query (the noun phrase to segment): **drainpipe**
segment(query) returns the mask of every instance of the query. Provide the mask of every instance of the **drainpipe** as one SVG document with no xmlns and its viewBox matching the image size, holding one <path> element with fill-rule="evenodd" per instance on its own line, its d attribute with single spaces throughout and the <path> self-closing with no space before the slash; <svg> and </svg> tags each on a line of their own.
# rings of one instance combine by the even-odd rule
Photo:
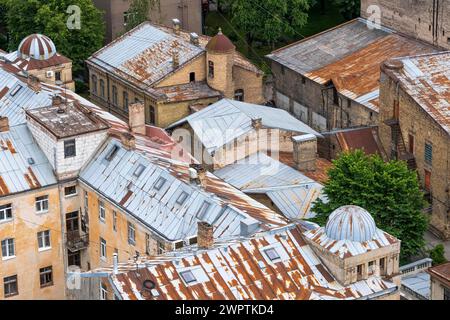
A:
<svg viewBox="0 0 450 320">
<path fill-rule="evenodd" d="M 118 274 L 118 257 L 117 253 L 114 253 L 113 256 L 113 274 L 116 275 Z"/>
</svg>

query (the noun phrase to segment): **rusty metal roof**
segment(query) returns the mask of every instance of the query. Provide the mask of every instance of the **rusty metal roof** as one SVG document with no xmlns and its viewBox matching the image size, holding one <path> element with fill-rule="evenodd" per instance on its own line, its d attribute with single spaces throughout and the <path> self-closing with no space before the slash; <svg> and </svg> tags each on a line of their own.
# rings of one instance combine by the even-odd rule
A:
<svg viewBox="0 0 450 320">
<path fill-rule="evenodd" d="M 299 73 L 320 84 L 324 85 L 332 81 L 338 91 L 343 95 L 377 112 L 378 108 L 380 65 L 389 58 L 435 52 L 439 51 L 434 47 L 417 40 L 400 35 L 389 29 L 385 28 L 380 29 L 368 28 L 366 20 L 359 18 L 342 25 L 275 51 L 267 57 Z"/>
<path fill-rule="evenodd" d="M 324 134 L 324 136 L 334 135 L 339 143 L 340 147 L 343 152 L 358 150 L 362 150 L 368 155 L 377 154 L 381 156 L 385 153 L 379 140 L 377 127 L 364 127 L 362 128 L 347 129 L 335 130 Z"/>
<path fill-rule="evenodd" d="M 213 89 L 203 82 L 191 82 L 191 83 L 179 85 L 163 87 L 156 88 L 155 91 L 165 96 L 166 98 L 165 102 L 172 103 L 172 102 L 189 101 L 210 98 L 217 98 L 221 97 L 221 93 Z"/>
<path fill-rule="evenodd" d="M 136 263 L 119 264 L 118 275 L 110 274 L 112 283 L 122 299 L 127 300 L 206 300 L 211 299 L 234 300 L 318 300 L 341 299 L 362 299 L 395 291 L 396 287 L 394 283 L 374 276 L 345 287 L 339 284 L 307 243 L 303 240 L 300 229 L 294 226 L 288 227 L 259 234 L 252 238 L 235 240 L 217 244 L 210 250 L 200 250 L 195 247 L 191 247 L 162 256 L 141 260 L 136 269 Z M 143 289 L 143 280 L 151 280 L 156 287 L 150 292 Z M 193 282 L 186 282 L 183 277 L 183 272 L 190 272 L 193 278 Z M 111 272 L 111 269 L 94 270 L 94 272 Z"/>
<path fill-rule="evenodd" d="M 439 278 L 441 281 L 445 283 L 450 287 L 450 262 L 446 262 L 446 263 L 431 267 L 427 270 L 428 272 L 431 276 Z"/>
<path fill-rule="evenodd" d="M 444 53 L 440 53 L 424 55 L 395 59 L 403 63 L 403 68 L 396 70 L 389 69 L 383 65 L 383 71 L 391 75 L 399 81 L 401 86 L 411 97 L 426 112 L 448 133 L 450 132 L 450 51 Z"/>
</svg>

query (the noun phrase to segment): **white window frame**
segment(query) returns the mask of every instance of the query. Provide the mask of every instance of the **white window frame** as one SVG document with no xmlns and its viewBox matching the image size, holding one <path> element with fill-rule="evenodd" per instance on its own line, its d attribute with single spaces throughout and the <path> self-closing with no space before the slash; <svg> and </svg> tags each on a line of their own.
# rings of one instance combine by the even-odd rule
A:
<svg viewBox="0 0 450 320">
<path fill-rule="evenodd" d="M 100 300 L 107 300 L 107 289 L 101 281 L 100 286 Z"/>
<path fill-rule="evenodd" d="M 37 233 L 38 245 L 38 250 L 39 252 L 44 251 L 51 249 L 51 237 L 50 230 L 45 230 Z M 41 241 L 42 243 L 42 247 L 39 239 L 43 239 Z"/>
<path fill-rule="evenodd" d="M 78 189 L 76 185 L 69 185 L 71 186 L 66 186 L 64 189 L 64 197 L 67 198 L 73 197 L 78 195 Z M 75 193 L 68 194 L 66 193 L 66 189 L 70 188 L 73 187 L 75 188 Z"/>
<path fill-rule="evenodd" d="M 106 220 L 106 211 L 105 204 L 103 200 L 99 200 L 98 204 L 99 206 L 99 219 L 103 222 L 107 221 Z"/>
<path fill-rule="evenodd" d="M 128 233 L 127 231 L 128 239 L 128 243 L 134 245 L 136 244 L 136 229 L 133 223 L 128 222 Z M 131 236 L 133 237 L 130 237 Z"/>
<path fill-rule="evenodd" d="M 40 214 L 45 213 L 47 213 L 49 210 L 49 197 L 48 195 L 44 195 L 35 198 L 35 203 L 36 213 Z M 44 203 L 46 203 L 46 209 L 42 209 L 44 208 Z M 38 210 L 38 206 L 40 207 Z"/>
<path fill-rule="evenodd" d="M 12 204 L 7 204 L 0 206 L 0 223 L 3 222 L 8 222 L 12 220 L 13 220 Z M 8 210 L 9 212 L 11 217 L 8 218 Z"/>
<path fill-rule="evenodd" d="M 107 245 L 106 240 L 100 237 L 100 258 L 105 261 L 106 261 L 107 255 Z"/>
<path fill-rule="evenodd" d="M 4 239 L 0 242 L 1 248 L 2 259 L 3 261 L 15 258 L 16 256 L 15 239 L 13 238 L 8 238 Z M 6 253 L 4 256 L 4 247 L 6 249 Z M 12 243 L 12 250 L 11 249 L 10 245 L 11 247 L 10 240 Z M 12 254 L 11 255 L 11 250 L 12 252 Z M 5 246 L 4 244 L 5 242 Z"/>
</svg>

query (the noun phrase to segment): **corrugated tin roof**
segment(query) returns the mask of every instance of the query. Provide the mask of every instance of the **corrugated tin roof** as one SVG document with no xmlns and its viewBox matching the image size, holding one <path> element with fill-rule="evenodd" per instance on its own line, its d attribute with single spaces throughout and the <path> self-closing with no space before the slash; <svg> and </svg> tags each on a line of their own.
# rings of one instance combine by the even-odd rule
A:
<svg viewBox="0 0 450 320">
<path fill-rule="evenodd" d="M 320 133 L 317 132 L 282 109 L 274 108 L 227 99 L 223 99 L 193 114 L 170 125 L 168 128 L 173 128 L 182 124 L 188 122 L 204 146 L 210 154 L 230 142 L 237 138 L 255 131 L 251 120 L 262 119 L 262 127 L 311 134 L 321 137 Z"/>
<path fill-rule="evenodd" d="M 430 279 L 430 275 L 426 272 L 421 272 L 414 275 L 407 276 L 403 276 L 401 280 L 401 284 L 405 287 L 421 296 L 426 299 L 430 299 L 431 283 Z"/>
<path fill-rule="evenodd" d="M 137 269 L 135 264 L 120 264 L 118 275 L 111 275 L 112 282 L 123 299 L 128 300 L 203 300 L 212 299 L 235 300 L 301 300 L 358 299 L 378 294 L 382 295 L 396 290 L 395 284 L 375 276 L 344 287 L 337 282 L 310 247 L 303 240 L 299 229 L 291 227 L 264 233 L 244 241 L 232 241 L 222 244 L 218 244 L 210 250 L 199 250 L 192 248 L 147 260 L 141 261 Z M 153 294 L 143 289 L 143 280 L 151 280 L 156 284 Z M 186 271 L 191 272 L 195 280 L 191 283 L 186 283 L 181 273 Z M 278 257 L 272 260 L 266 251 L 272 249 Z"/>
<path fill-rule="evenodd" d="M 340 130 L 330 133 L 331 135 L 335 135 L 343 152 L 347 151 L 362 150 L 368 155 L 377 154 L 383 156 L 384 152 L 382 149 L 381 143 L 379 141 L 378 132 L 377 128 L 374 127 L 362 128 L 343 130 Z"/>
<path fill-rule="evenodd" d="M 186 84 L 156 88 L 155 91 L 162 94 L 166 96 L 165 102 L 171 102 L 188 101 L 208 98 L 221 97 L 222 94 L 218 91 L 211 89 L 206 83 L 202 82 L 193 82 Z"/>
<path fill-rule="evenodd" d="M 26 124 L 10 127 L 9 132 L 0 132 L 0 196 L 7 195 L 56 184 L 56 180 L 51 166 L 48 160 L 34 140 Z"/>
<path fill-rule="evenodd" d="M 389 70 L 383 66 L 383 71 L 391 74 L 400 81 L 402 88 L 448 133 L 450 132 L 450 52 L 426 55 L 395 59 L 403 62 L 404 67 L 399 70 Z"/>
</svg>

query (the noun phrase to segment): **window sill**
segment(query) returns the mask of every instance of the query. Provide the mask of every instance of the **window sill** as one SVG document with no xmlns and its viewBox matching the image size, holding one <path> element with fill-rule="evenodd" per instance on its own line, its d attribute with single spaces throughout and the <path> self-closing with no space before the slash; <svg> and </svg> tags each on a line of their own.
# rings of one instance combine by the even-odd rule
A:
<svg viewBox="0 0 450 320">
<path fill-rule="evenodd" d="M 40 286 L 41 289 L 49 287 L 54 285 L 54 283 L 52 282 L 47 284 L 41 285 Z"/>
<path fill-rule="evenodd" d="M 68 198 L 72 198 L 78 196 L 78 193 L 73 194 L 67 195 L 66 195 L 63 197 L 67 199 Z"/>
<path fill-rule="evenodd" d="M 5 293 L 4 298 L 8 298 L 13 297 L 19 295 L 19 293 L 15 293 L 11 294 L 7 294 L 7 296 Z"/>
<path fill-rule="evenodd" d="M 44 211 L 36 211 L 36 214 L 39 215 L 43 215 L 48 213 L 50 211 L 48 210 Z"/>
<path fill-rule="evenodd" d="M 43 252 L 48 251 L 52 249 L 52 247 L 46 247 L 42 248 L 40 248 L 39 247 L 38 252 Z"/>
<path fill-rule="evenodd" d="M 8 219 L 0 220 L 0 224 L 5 224 L 13 221 L 12 217 L 11 219 Z"/>
<path fill-rule="evenodd" d="M 15 254 L 14 256 L 2 257 L 2 261 L 6 261 L 11 260 L 16 258 Z"/>
<path fill-rule="evenodd" d="M 107 262 L 107 258 L 105 257 L 100 257 L 100 260 L 104 262 Z"/>
</svg>

